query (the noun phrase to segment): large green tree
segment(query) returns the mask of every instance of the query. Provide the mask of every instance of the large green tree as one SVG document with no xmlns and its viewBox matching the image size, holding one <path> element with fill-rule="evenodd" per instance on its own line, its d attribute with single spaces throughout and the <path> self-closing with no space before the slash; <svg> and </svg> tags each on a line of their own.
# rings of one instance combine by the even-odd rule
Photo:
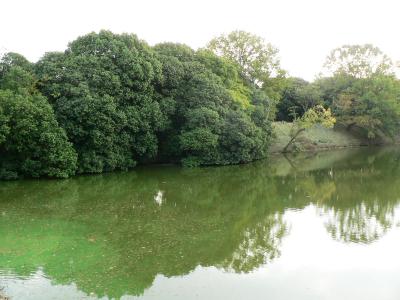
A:
<svg viewBox="0 0 400 300">
<path fill-rule="evenodd" d="M 11 56 L 6 55 L 1 64 L 3 72 L 0 81 L 0 179 L 9 179 L 21 177 L 38 177 L 42 176 L 64 178 L 74 174 L 76 169 L 76 153 L 67 139 L 65 132 L 59 125 L 56 119 L 52 108 L 45 97 L 35 90 L 35 80 L 33 75 L 27 71 L 19 64 L 14 64 L 7 59 Z"/>
<path fill-rule="evenodd" d="M 400 81 L 394 76 L 391 61 L 388 56 L 375 46 L 367 44 L 368 45 L 346 45 L 340 48 L 334 49 L 328 57 L 325 66 L 333 73 L 332 77 L 319 78 L 316 83 L 320 88 L 325 104 L 331 107 L 333 112 L 337 118 L 338 124 L 345 125 L 348 129 L 357 128 L 368 138 L 375 138 L 385 136 L 394 136 L 400 127 L 399 121 L 400 115 Z"/>
<path fill-rule="evenodd" d="M 225 57 L 237 63 L 240 67 L 241 73 L 252 83 L 261 85 L 265 83 L 269 78 L 274 77 L 282 73 L 280 62 L 278 55 L 279 52 L 277 48 L 266 42 L 260 37 L 245 31 L 234 31 L 230 33 L 222 35 L 213 39 L 209 42 L 207 47 L 218 55 Z"/>
<path fill-rule="evenodd" d="M 213 39 L 208 43 L 207 48 L 212 51 L 217 55 L 226 59 L 234 63 L 238 66 L 240 76 L 248 83 L 252 85 L 257 89 L 261 89 L 269 103 L 269 116 L 273 119 L 275 115 L 275 108 L 277 104 L 281 99 L 283 90 L 286 85 L 285 71 L 281 68 L 278 49 L 265 41 L 263 38 L 245 31 L 234 31 L 230 33 L 222 35 Z"/>
<path fill-rule="evenodd" d="M 370 138 L 375 138 L 381 136 L 393 136 L 398 132 L 400 116 L 400 82 L 394 77 L 381 75 L 363 79 L 357 79 L 353 81 L 352 85 L 338 94 L 336 100 L 333 104 L 332 107 L 340 122 L 349 128 L 356 126 L 364 130 L 366 136 Z"/>
<path fill-rule="evenodd" d="M 268 110 L 261 100 L 257 104 L 253 98 L 254 90 L 244 82 L 237 67 L 229 61 L 220 58 L 208 51 L 202 50 L 195 52 L 186 46 L 173 44 L 161 44 L 154 47 L 163 66 L 163 79 L 158 88 L 165 102 L 169 103 L 170 111 L 171 128 L 160 137 L 162 147 L 161 156 L 180 160 L 187 165 L 204 165 L 238 163 L 247 162 L 265 156 L 270 136 L 270 123 L 268 119 Z"/>
<path fill-rule="evenodd" d="M 343 46 L 332 50 L 328 56 L 324 65 L 327 71 L 333 74 L 343 74 L 358 78 L 367 78 L 376 75 L 393 75 L 393 64 L 390 58 L 377 47 L 371 44 L 365 44 L 363 45 L 343 45 Z"/>
<path fill-rule="evenodd" d="M 38 62 L 36 69 L 39 79 L 41 90 L 49 99 L 54 108 L 57 118 L 73 144 L 78 154 L 79 169 L 80 173 L 100 172 L 131 168 L 139 161 L 143 161 L 154 158 L 158 152 L 157 133 L 165 127 L 166 120 L 154 93 L 154 83 L 160 80 L 161 72 L 161 65 L 147 44 L 131 34 L 114 34 L 108 31 L 102 31 L 83 36 L 72 42 L 64 53 L 50 53 L 46 55 Z"/>
<path fill-rule="evenodd" d="M 28 72 L 32 72 L 34 64 L 30 62 L 23 56 L 17 53 L 12 52 L 8 52 L 3 55 L 1 59 L 0 66 L 0 78 L 1 78 L 6 75 L 11 68 L 14 67 L 19 67 Z"/>
</svg>

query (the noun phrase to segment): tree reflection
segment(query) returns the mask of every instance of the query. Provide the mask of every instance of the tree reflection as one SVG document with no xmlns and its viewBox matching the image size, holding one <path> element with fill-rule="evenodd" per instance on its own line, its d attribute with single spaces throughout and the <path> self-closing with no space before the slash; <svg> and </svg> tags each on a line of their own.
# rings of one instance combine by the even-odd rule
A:
<svg viewBox="0 0 400 300">
<path fill-rule="evenodd" d="M 20 276 L 28 276 L 40 268 L 56 284 L 76 284 L 81 291 L 117 299 L 125 295 L 140 295 L 151 285 L 157 275 L 172 276 L 188 274 L 198 266 L 215 266 L 231 272 L 250 272 L 280 257 L 282 239 L 290 233 L 290 226 L 285 219 L 286 209 L 302 209 L 311 203 L 318 208 L 326 228 L 332 238 L 341 242 L 371 243 L 384 235 L 394 225 L 400 190 L 399 152 L 364 152 L 354 151 L 349 154 L 322 154 L 293 161 L 296 171 L 286 160 L 273 159 L 273 163 L 259 162 L 247 165 L 216 168 L 186 169 L 171 167 L 150 167 L 132 172 L 83 177 L 62 181 L 23 181 L 0 184 L 0 269 L 8 269 Z"/>
<path fill-rule="evenodd" d="M 384 235 L 392 225 L 392 219 L 394 215 L 393 211 L 382 219 L 377 219 L 376 217 L 379 212 L 375 211 L 370 211 L 371 207 L 367 207 L 365 203 L 360 203 L 354 207 L 343 211 L 334 209 L 328 212 L 328 222 L 326 222 L 326 227 L 333 239 L 345 242 L 364 243 L 366 244 L 374 242 Z"/>
<path fill-rule="evenodd" d="M 390 228 L 392 228 L 396 218 L 395 210 L 399 202 L 398 197 L 400 190 L 400 171 L 397 163 L 398 157 L 398 151 L 390 150 L 362 156 L 364 163 L 354 168 L 348 168 L 336 171 L 332 180 L 337 188 L 328 201 L 324 201 L 320 207 L 325 214 L 327 220 L 325 224 L 327 230 L 333 239 L 347 243 L 350 242 L 368 244 L 380 239 Z"/>
<path fill-rule="evenodd" d="M 45 274 L 58 284 L 75 283 L 83 292 L 120 299 L 124 294 L 139 295 L 150 286 L 157 274 L 172 276 L 187 274 L 198 266 L 217 266 L 237 272 L 248 272 L 278 257 L 280 241 L 288 230 L 282 219 L 284 206 L 275 200 L 276 191 L 274 181 L 267 175 L 259 174 L 259 166 L 238 166 L 231 168 L 211 168 L 195 170 L 184 170 L 176 168 L 164 168 L 134 173 L 105 175 L 93 177 L 84 177 L 63 181 L 8 183 L 0 188 L 1 209 L 4 214 L 0 221 L 0 244 L 4 256 L 0 256 L 0 268 L 12 269 L 17 275 L 28 276 L 42 266 Z"/>
<path fill-rule="evenodd" d="M 225 260 L 221 266 L 229 270 L 233 270 L 236 272 L 242 272 L 246 273 L 254 270 L 260 266 L 271 262 L 276 258 L 280 256 L 280 252 L 279 248 L 283 237 L 288 233 L 288 227 L 279 213 L 274 215 L 270 215 L 255 226 L 247 229 L 242 233 L 243 237 L 241 242 L 229 258 Z"/>
</svg>

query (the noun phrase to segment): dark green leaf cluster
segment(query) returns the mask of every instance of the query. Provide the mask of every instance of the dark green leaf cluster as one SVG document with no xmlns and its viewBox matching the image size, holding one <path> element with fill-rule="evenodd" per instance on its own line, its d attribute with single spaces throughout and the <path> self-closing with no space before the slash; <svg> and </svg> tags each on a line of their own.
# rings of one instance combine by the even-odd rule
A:
<svg viewBox="0 0 400 300">
<path fill-rule="evenodd" d="M 352 129 L 366 137 L 372 139 L 382 138 L 387 136 L 394 137 L 400 128 L 400 81 L 395 77 L 394 66 L 390 58 L 377 47 L 370 44 L 363 45 L 347 45 L 334 49 L 327 58 L 325 65 L 327 73 L 324 77 L 318 79 L 315 83 L 321 94 L 326 106 L 329 106 L 335 115 L 339 125 L 344 125 L 348 130 Z"/>
<path fill-rule="evenodd" d="M 59 125 L 55 117 L 53 109 L 44 96 L 33 90 L 33 75 L 22 67 L 11 63 L 3 74 L 0 82 L 0 179 L 14 179 L 22 176 L 35 177 L 43 176 L 65 178 L 75 173 L 77 156 L 63 129 Z"/>
<path fill-rule="evenodd" d="M 243 78 L 236 63 L 217 56 L 208 50 L 195 51 L 185 45 L 168 43 L 158 45 L 152 48 L 132 34 L 114 34 L 108 31 L 84 35 L 70 43 L 66 51 L 61 53 L 48 53 L 34 65 L 16 53 L 5 54 L 0 65 L 0 178 L 7 178 L 47 176 L 64 178 L 77 173 L 98 173 L 132 168 L 139 163 L 162 162 L 180 162 L 189 166 L 244 163 L 264 157 L 271 137 L 271 102 L 264 92 Z"/>
<path fill-rule="evenodd" d="M 162 98 L 169 103 L 169 126 L 160 136 L 160 157 L 165 160 L 179 160 L 185 165 L 189 166 L 223 164 L 234 164 L 248 162 L 265 156 L 271 134 L 270 125 L 268 118 L 268 100 L 265 96 L 263 100 L 255 98 L 257 87 L 246 85 L 244 80 L 240 76 L 239 69 L 229 61 L 219 58 L 210 51 L 202 50 L 195 52 L 183 45 L 166 43 L 154 46 L 156 51 L 163 66 L 163 80 L 159 83 L 158 90 Z"/>
<path fill-rule="evenodd" d="M 322 78 L 315 83 L 318 84 L 326 104 L 332 108 L 332 111 L 337 118 L 339 125 L 343 125 L 348 129 L 356 129 L 363 135 L 371 139 L 380 138 L 385 136 L 394 137 L 400 128 L 400 81 L 391 75 L 376 75 L 366 78 L 358 78 L 351 76 L 338 74 L 332 77 Z"/>
<path fill-rule="evenodd" d="M 311 83 L 299 78 L 291 78 L 287 80 L 286 86 L 283 90 L 282 97 L 281 101 L 277 104 L 277 112 L 276 117 L 278 121 L 292 121 L 303 116 L 306 111 L 314 107 L 323 103 L 322 96 L 320 89 L 315 84 Z"/>
<path fill-rule="evenodd" d="M 154 83 L 159 81 L 161 76 L 161 65 L 154 55 L 150 47 L 133 35 L 124 34 L 117 35 L 107 31 L 102 31 L 98 34 L 92 33 L 79 38 L 70 44 L 65 53 L 50 53 L 46 55 L 38 62 L 36 67 L 41 91 L 46 95 L 53 106 L 58 120 L 78 153 L 78 173 L 97 173 L 116 170 L 125 170 L 135 166 L 138 161 L 154 158 L 158 150 L 158 143 L 156 133 L 165 127 L 166 119 L 162 113 L 154 91 Z"/>
</svg>

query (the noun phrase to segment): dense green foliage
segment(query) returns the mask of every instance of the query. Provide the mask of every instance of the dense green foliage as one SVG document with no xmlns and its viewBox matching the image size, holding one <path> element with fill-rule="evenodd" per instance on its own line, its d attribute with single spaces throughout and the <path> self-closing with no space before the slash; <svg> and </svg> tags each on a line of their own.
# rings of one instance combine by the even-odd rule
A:
<svg viewBox="0 0 400 300">
<path fill-rule="evenodd" d="M 263 38 L 245 31 L 234 31 L 230 33 L 222 35 L 213 39 L 208 43 L 207 47 L 216 54 L 229 60 L 237 65 L 242 76 L 246 81 L 260 88 L 274 104 L 278 103 L 281 98 L 282 91 L 285 86 L 285 71 L 281 68 L 279 54 L 279 50 L 269 43 L 266 43 Z"/>
<path fill-rule="evenodd" d="M 288 143 L 283 149 L 283 152 L 287 152 L 288 148 L 290 147 L 295 140 L 299 134 L 317 124 L 327 128 L 332 128 L 336 122 L 336 119 L 333 117 L 330 108 L 326 109 L 321 105 L 317 105 L 314 107 L 309 109 L 303 114 L 301 118 L 295 117 L 292 124 L 292 129 L 290 134 L 291 138 Z"/>
<path fill-rule="evenodd" d="M 328 56 L 324 65 L 325 69 L 332 74 L 336 75 L 339 74 L 343 74 L 358 78 L 368 78 L 377 75 L 391 75 L 393 71 L 393 65 L 391 59 L 378 48 L 370 44 L 363 45 L 345 45 L 339 48 L 333 49 Z"/>
<path fill-rule="evenodd" d="M 0 96 L 0 179 L 7 179 L 17 178 L 21 176 L 38 177 L 43 176 L 64 178 L 74 174 L 76 169 L 76 154 L 65 133 L 56 120 L 53 110 L 47 99 L 34 89 L 34 77 L 29 71 L 28 64 L 20 59 L 16 61 L 7 59 L 13 56 L 19 58 L 19 56 L 10 55 L 5 57 L 1 63 Z"/>
<path fill-rule="evenodd" d="M 275 119 L 285 121 L 301 120 L 308 111 L 315 111 L 316 107 L 332 112 L 339 125 L 345 125 L 348 129 L 357 128 L 367 137 L 394 136 L 400 127 L 400 82 L 393 74 L 391 60 L 377 48 L 371 45 L 345 46 L 332 51 L 325 65 L 330 74 L 311 83 L 298 78 L 286 78 L 280 64 L 277 49 L 259 37 L 245 31 L 236 31 L 213 39 L 205 49 L 194 50 L 184 44 L 164 43 L 151 47 L 132 34 L 114 34 L 108 31 L 84 35 L 71 43 L 64 52 L 47 53 L 36 63 L 32 63 L 17 53 L 8 53 L 2 57 L 0 65 L 0 178 L 37 177 L 66 177 L 78 173 L 98 173 L 116 170 L 127 170 L 140 163 L 165 162 L 178 162 L 188 166 L 238 164 L 266 157 L 273 134 L 271 124 Z"/>
<path fill-rule="evenodd" d="M 277 113 L 276 117 L 278 121 L 292 121 L 298 117 L 303 116 L 305 112 L 314 107 L 318 105 L 322 104 L 322 97 L 320 89 L 315 84 L 311 84 L 304 80 L 299 78 L 291 78 L 287 80 L 287 83 L 283 91 L 281 100 L 277 106 Z"/>
<path fill-rule="evenodd" d="M 215 38 L 208 43 L 208 48 L 218 54 L 238 63 L 241 72 L 242 72 L 246 79 L 253 83 L 262 85 L 267 82 L 270 78 L 283 72 L 280 66 L 280 63 L 278 55 L 278 49 L 266 42 L 260 37 L 244 31 L 233 31 L 232 33 Z"/>
<path fill-rule="evenodd" d="M 2 177 L 38 176 L 67 177 L 75 173 L 96 173 L 133 168 L 137 163 L 162 162 L 179 162 L 189 166 L 244 163 L 265 157 L 271 137 L 271 124 L 274 108 L 265 92 L 246 80 L 235 62 L 218 56 L 208 50 L 195 51 L 184 45 L 167 43 L 151 47 L 131 34 L 113 34 L 107 30 L 83 36 L 72 42 L 64 53 L 48 53 L 34 65 L 20 55 L 12 53 L 4 55 L 0 69 L 1 80 L 0 135 L 2 158 Z"/>
<path fill-rule="evenodd" d="M 376 75 L 366 78 L 357 78 L 347 75 L 338 75 L 333 77 L 320 79 L 315 83 L 319 85 L 326 106 L 331 107 L 333 113 L 336 117 L 339 125 L 343 125 L 349 130 L 356 127 L 365 136 L 372 139 L 385 136 L 394 137 L 400 128 L 400 81 L 392 75 Z"/>
<path fill-rule="evenodd" d="M 161 65 L 147 45 L 139 40 L 133 35 L 117 35 L 103 31 L 98 34 L 92 33 L 80 38 L 70 44 L 65 53 L 50 53 L 46 55 L 38 62 L 36 67 L 41 91 L 46 95 L 54 108 L 57 119 L 65 130 L 69 139 L 73 143 L 78 155 L 78 172 L 83 173 L 90 173 L 125 169 L 133 167 L 138 161 L 154 157 L 157 153 L 157 140 L 156 133 L 164 127 L 165 119 L 154 94 L 154 84 L 161 75 Z"/>
<path fill-rule="evenodd" d="M 160 94 L 162 95 L 164 104 L 169 106 L 168 112 L 171 123 L 169 128 L 162 135 L 160 139 L 163 146 L 160 156 L 180 159 L 187 165 L 197 165 L 226 164 L 248 162 L 265 156 L 270 134 L 270 124 L 266 110 L 265 104 L 254 97 L 254 91 L 240 79 L 240 75 L 234 65 L 228 61 L 222 60 L 210 52 L 206 51 L 194 52 L 183 45 L 169 44 L 161 44 L 154 47 L 163 65 L 164 78 L 159 87 Z"/>
<path fill-rule="evenodd" d="M 397 133 L 400 128 L 400 81 L 394 76 L 393 65 L 389 57 L 383 53 L 380 49 L 369 44 L 364 45 L 346 45 L 340 48 L 334 49 L 327 58 L 325 67 L 330 74 L 317 80 L 315 83 L 318 87 L 326 106 L 330 107 L 337 118 L 338 124 L 345 125 L 348 129 L 357 128 L 368 138 L 375 138 L 385 136 L 393 137 Z"/>
</svg>

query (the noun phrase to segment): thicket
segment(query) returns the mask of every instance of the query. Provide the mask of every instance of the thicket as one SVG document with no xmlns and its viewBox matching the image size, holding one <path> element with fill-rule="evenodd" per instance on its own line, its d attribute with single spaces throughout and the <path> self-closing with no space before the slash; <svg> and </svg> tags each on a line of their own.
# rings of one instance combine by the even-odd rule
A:
<svg viewBox="0 0 400 300">
<path fill-rule="evenodd" d="M 24 177 L 50 177 L 65 178 L 75 174 L 105 172 L 130 169 L 139 163 L 172 162 L 190 166 L 240 164 L 265 157 L 273 137 L 271 124 L 274 120 L 297 121 L 317 107 L 329 109 L 335 117 L 338 124 L 344 124 L 349 128 L 357 126 L 363 129 L 368 137 L 373 138 L 381 134 L 393 136 L 399 128 L 400 100 L 400 84 L 393 72 L 390 60 L 372 45 L 350 46 L 335 49 L 327 59 L 326 67 L 331 73 L 310 83 L 298 78 L 290 78 L 280 66 L 278 50 L 258 37 L 246 32 L 238 31 L 215 38 L 204 48 L 196 51 L 183 44 L 166 43 L 150 46 L 132 34 L 114 34 L 108 30 L 83 36 L 70 43 L 65 52 L 48 52 L 35 64 L 16 53 L 6 53 L 0 61 L 0 179 L 10 179 Z"/>
</svg>

